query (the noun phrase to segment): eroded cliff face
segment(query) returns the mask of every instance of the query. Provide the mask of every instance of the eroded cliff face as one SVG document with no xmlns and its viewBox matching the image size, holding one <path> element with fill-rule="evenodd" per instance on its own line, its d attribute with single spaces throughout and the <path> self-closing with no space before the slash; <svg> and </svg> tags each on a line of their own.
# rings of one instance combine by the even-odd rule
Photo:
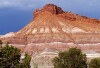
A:
<svg viewBox="0 0 100 68">
<path fill-rule="evenodd" d="M 61 14 L 65 12 L 62 10 L 63 9 L 53 4 L 48 4 L 43 7 L 43 8 L 35 10 L 34 14 L 35 18 L 36 16 L 43 12 L 47 12 L 47 11 L 53 14 Z"/>
<path fill-rule="evenodd" d="M 69 46 L 65 46 L 65 44 L 67 45 L 67 43 L 72 43 L 76 45 L 79 44 L 94 44 L 100 43 L 100 26 L 99 28 L 100 24 L 100 20 L 90 18 L 83 16 L 81 16 L 77 14 L 75 14 L 71 12 L 67 12 L 63 10 L 59 7 L 53 4 L 48 4 L 46 5 L 42 8 L 41 9 L 37 9 L 33 14 L 34 14 L 34 19 L 27 25 L 22 29 L 15 33 L 5 34 L 7 35 L 0 36 L 0 39 L 3 40 L 4 43 L 9 42 L 11 44 L 15 44 L 20 45 L 18 44 L 26 45 L 31 44 L 30 46 L 25 49 L 26 51 L 30 49 L 28 48 L 34 47 L 34 48 L 36 47 L 35 44 L 40 44 L 45 46 L 43 47 L 39 46 L 37 49 L 39 50 L 39 47 L 43 48 L 43 49 L 47 47 L 50 48 L 59 49 L 68 48 Z M 60 48 L 58 45 L 60 42 Z M 34 46 L 33 44 L 30 43 L 34 43 Z M 52 45 L 56 45 L 54 46 L 53 47 Z M 50 47 L 49 44 L 51 45 L 51 46 Z M 98 46 L 100 44 L 96 45 Z M 57 44 L 54 43 L 56 42 Z M 48 46 L 46 46 L 47 44 Z M 40 50 L 42 50 L 41 48 Z"/>
</svg>

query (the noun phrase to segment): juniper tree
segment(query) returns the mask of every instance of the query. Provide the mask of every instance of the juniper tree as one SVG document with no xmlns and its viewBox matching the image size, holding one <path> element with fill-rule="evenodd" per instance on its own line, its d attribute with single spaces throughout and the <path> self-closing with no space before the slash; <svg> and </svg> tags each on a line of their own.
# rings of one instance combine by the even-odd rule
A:
<svg viewBox="0 0 100 68">
<path fill-rule="evenodd" d="M 87 68 L 86 59 L 86 55 L 82 53 L 80 49 L 74 48 L 70 48 L 69 51 L 60 52 L 58 53 L 58 57 L 55 57 L 53 60 L 54 68 Z"/>
</svg>

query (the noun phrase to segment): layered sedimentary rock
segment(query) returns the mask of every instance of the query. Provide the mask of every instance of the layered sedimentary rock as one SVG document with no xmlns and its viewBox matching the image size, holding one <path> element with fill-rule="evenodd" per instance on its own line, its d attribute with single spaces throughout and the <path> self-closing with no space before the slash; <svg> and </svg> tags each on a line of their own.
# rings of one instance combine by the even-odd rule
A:
<svg viewBox="0 0 100 68">
<path fill-rule="evenodd" d="M 40 49 L 41 50 L 45 49 L 46 48 L 53 48 L 53 47 L 59 50 L 62 49 L 62 51 L 64 47 L 67 48 L 68 48 L 67 43 L 73 43 L 73 46 L 77 46 L 78 44 L 96 44 L 95 47 L 99 45 L 98 43 L 100 43 L 100 20 L 86 17 L 85 16 L 81 16 L 77 14 L 75 14 L 71 12 L 69 12 L 62 10 L 63 9 L 53 4 L 48 4 L 46 5 L 42 8 L 41 9 L 37 9 L 33 14 L 34 14 L 34 19 L 27 25 L 22 29 L 17 32 L 13 33 L 5 34 L 7 35 L 0 36 L 0 38 L 4 43 L 9 42 L 11 44 L 21 45 L 25 45 L 25 51 L 28 51 L 29 48 L 33 46 L 33 47 L 37 47 L 38 48 L 34 49 L 31 50 L 35 50 L 43 47 L 43 48 L 44 49 Z M 40 46 L 38 47 L 37 45 L 40 44 L 43 46 L 38 45 Z M 84 50 L 85 48 L 87 46 L 84 46 Z M 56 46 L 53 46 L 51 45 L 55 45 Z M 91 45 L 89 46 L 93 47 Z M 48 46 L 46 46 L 47 44 Z M 49 46 L 50 44 L 51 46 Z M 58 44 L 55 44 L 56 43 Z M 61 46 L 58 46 L 59 45 Z"/>
<path fill-rule="evenodd" d="M 100 20 L 86 17 L 85 16 L 81 16 L 77 14 L 73 14 L 75 13 L 65 11 L 61 8 L 53 4 L 48 4 L 44 6 L 44 7 L 33 12 L 34 16 L 34 19 L 29 23 L 22 29 L 17 32 L 13 33 L 13 32 L 5 34 L 6 35 L 0 35 L 0 40 L 1 40 L 5 43 L 9 42 L 11 44 L 16 47 L 21 49 L 22 51 L 20 52 L 27 52 L 32 55 L 31 67 L 32 65 L 34 68 L 34 65 L 38 64 L 39 68 L 53 68 L 52 61 L 51 63 L 52 58 L 53 58 L 58 55 L 58 52 L 61 51 L 68 50 L 70 48 L 75 47 L 79 48 L 84 52 L 85 50 L 85 53 L 92 52 L 96 53 L 96 52 L 100 53 Z"/>
</svg>

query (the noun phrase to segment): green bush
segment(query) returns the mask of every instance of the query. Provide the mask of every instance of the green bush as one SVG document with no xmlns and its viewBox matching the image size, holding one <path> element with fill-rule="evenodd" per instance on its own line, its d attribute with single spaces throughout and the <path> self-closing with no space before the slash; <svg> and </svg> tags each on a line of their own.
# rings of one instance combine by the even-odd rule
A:
<svg viewBox="0 0 100 68">
<path fill-rule="evenodd" d="M 76 48 L 70 48 L 69 51 L 59 52 L 58 57 L 55 57 L 52 62 L 53 62 L 54 66 L 54 68 L 87 68 L 86 59 L 86 55 L 84 54 L 82 54 L 81 50 Z"/>
<path fill-rule="evenodd" d="M 95 58 L 91 60 L 89 66 L 89 68 L 100 68 L 100 58 Z"/>
<path fill-rule="evenodd" d="M 27 54 L 25 54 L 25 58 L 21 61 L 23 62 L 19 62 L 22 60 L 20 60 L 21 54 L 20 49 L 17 48 L 12 46 L 9 46 L 9 44 L 6 44 L 5 46 L 0 49 L 0 68 L 30 68 L 30 64 L 31 56 Z"/>
</svg>

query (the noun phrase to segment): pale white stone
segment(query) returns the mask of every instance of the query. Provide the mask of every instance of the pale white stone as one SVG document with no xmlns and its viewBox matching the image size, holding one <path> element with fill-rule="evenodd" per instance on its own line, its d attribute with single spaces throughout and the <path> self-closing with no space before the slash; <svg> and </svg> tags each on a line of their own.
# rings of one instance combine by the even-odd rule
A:
<svg viewBox="0 0 100 68">
<path fill-rule="evenodd" d="M 96 58 L 100 57 L 100 54 L 94 51 L 90 50 L 91 51 L 84 51 L 83 53 L 87 54 L 86 55 L 86 57 L 91 58 Z"/>
<path fill-rule="evenodd" d="M 39 55 L 58 55 L 58 53 L 51 49 L 47 48 L 45 48 L 45 50 Z"/>
<path fill-rule="evenodd" d="M 24 59 L 25 57 L 26 56 L 21 56 L 21 59 Z"/>
<path fill-rule="evenodd" d="M 71 32 L 74 33 L 84 33 L 85 31 L 77 27 L 76 27 L 74 28 L 73 28 Z"/>
<path fill-rule="evenodd" d="M 4 35 L 1 35 L 0 38 L 11 37 L 15 37 L 15 36 L 14 32 L 11 32 Z"/>
<path fill-rule="evenodd" d="M 62 28 L 63 33 L 64 32 L 66 32 L 68 31 L 64 28 Z"/>
<path fill-rule="evenodd" d="M 49 28 L 47 27 L 43 28 L 40 28 L 40 33 L 49 33 Z"/>
<path fill-rule="evenodd" d="M 54 33 L 58 33 L 59 32 L 54 26 L 52 29 L 53 34 Z"/>
<path fill-rule="evenodd" d="M 8 45 L 19 46 L 25 46 L 27 45 L 17 44 L 10 44 Z M 5 45 L 5 44 L 4 43 L 4 45 Z"/>
<path fill-rule="evenodd" d="M 59 23 L 61 26 L 65 26 L 65 24 L 59 21 Z"/>
<path fill-rule="evenodd" d="M 26 34 L 30 33 L 31 29 L 27 31 Z"/>
<path fill-rule="evenodd" d="M 64 43 L 62 42 L 50 42 L 53 43 Z"/>
<path fill-rule="evenodd" d="M 62 31 L 66 33 L 70 33 L 72 28 L 74 27 L 68 24 L 67 25 L 61 22 L 58 23 L 62 26 Z"/>
<path fill-rule="evenodd" d="M 75 43 L 67 43 L 67 45 L 73 45 Z"/>
<path fill-rule="evenodd" d="M 32 32 L 32 34 L 36 33 L 37 31 L 37 29 L 35 27 Z"/>
<path fill-rule="evenodd" d="M 47 26 L 45 29 L 45 33 L 49 33 L 49 28 Z"/>
<path fill-rule="evenodd" d="M 100 54 L 86 54 L 86 57 L 91 58 L 89 57 L 94 58 L 100 57 Z"/>
<path fill-rule="evenodd" d="M 44 28 L 40 28 L 40 33 L 44 33 Z"/>
<path fill-rule="evenodd" d="M 68 28 L 62 28 L 62 31 L 66 33 L 70 33 L 71 30 Z"/>
<path fill-rule="evenodd" d="M 60 22 L 59 23 L 62 27 L 62 31 L 66 32 L 67 33 L 71 32 L 72 33 L 85 33 L 85 31 L 77 27 L 74 27 L 68 24 L 66 26 L 64 23 Z"/>
</svg>

